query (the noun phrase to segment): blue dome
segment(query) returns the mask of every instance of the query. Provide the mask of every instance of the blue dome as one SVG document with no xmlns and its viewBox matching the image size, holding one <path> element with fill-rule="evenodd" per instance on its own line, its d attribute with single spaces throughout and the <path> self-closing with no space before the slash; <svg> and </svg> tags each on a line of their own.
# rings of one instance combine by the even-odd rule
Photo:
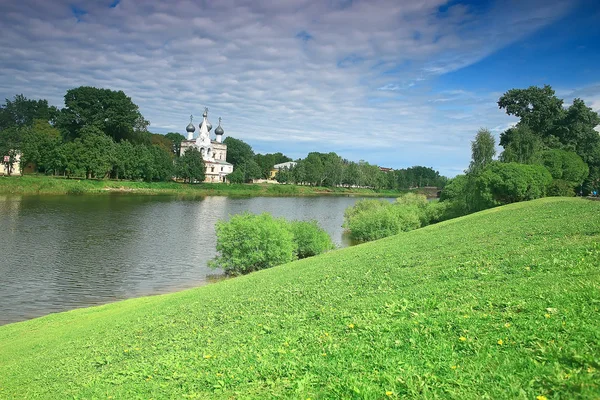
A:
<svg viewBox="0 0 600 400">
<path fill-rule="evenodd" d="M 195 127 L 191 122 L 187 125 L 186 130 L 188 132 L 193 132 L 195 131 Z"/>
</svg>

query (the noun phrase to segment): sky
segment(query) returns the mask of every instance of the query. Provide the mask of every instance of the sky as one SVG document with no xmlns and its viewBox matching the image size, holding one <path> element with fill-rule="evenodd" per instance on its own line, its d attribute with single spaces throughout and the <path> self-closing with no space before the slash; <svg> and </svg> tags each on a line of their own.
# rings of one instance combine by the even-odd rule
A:
<svg viewBox="0 0 600 400">
<path fill-rule="evenodd" d="M 80 86 L 92 86 L 124 91 L 140 109 L 154 133 L 184 132 L 192 113 L 198 124 L 205 106 L 209 108 L 209 120 L 215 128 L 221 116 L 225 134 L 248 142 L 257 153 L 281 152 L 293 158 L 304 158 L 310 151 L 334 152 L 347 159 L 396 168 L 424 165 L 452 178 L 467 168 L 470 160 L 470 143 L 479 128 L 489 128 L 496 137 L 518 120 L 498 109 L 497 99 L 509 89 L 550 84 L 567 105 L 578 97 L 600 112 L 600 2 L 592 0 L 500 0 L 496 1 L 392 0 L 302 0 L 254 1 L 212 0 L 188 1 L 125 0 L 64 1 L 1 0 L 0 5 L 0 99 L 12 99 L 17 93 L 63 107 L 66 90 Z"/>
</svg>

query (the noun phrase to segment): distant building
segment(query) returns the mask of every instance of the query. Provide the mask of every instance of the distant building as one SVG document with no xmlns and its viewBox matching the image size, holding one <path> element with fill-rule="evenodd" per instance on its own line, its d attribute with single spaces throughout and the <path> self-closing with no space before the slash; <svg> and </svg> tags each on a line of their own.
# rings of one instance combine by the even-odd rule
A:
<svg viewBox="0 0 600 400">
<path fill-rule="evenodd" d="M 291 162 L 286 162 L 274 165 L 270 172 L 270 179 L 275 179 L 276 174 L 281 170 L 286 169 L 284 168 L 290 169 L 296 166 L 296 162 L 290 161 Z"/>
<path fill-rule="evenodd" d="M 226 162 L 227 150 L 227 145 L 222 142 L 222 138 L 224 131 L 221 125 L 221 118 L 219 118 L 219 126 L 214 130 L 215 140 L 211 140 L 210 133 L 212 126 L 208 120 L 208 108 L 205 108 L 203 115 L 203 121 L 200 123 L 198 136 L 194 140 L 195 127 L 192 122 L 194 117 L 190 116 L 190 122 L 186 128 L 187 135 L 187 139 L 181 142 L 181 150 L 180 154 L 184 154 L 189 148 L 195 147 L 200 151 L 206 167 L 206 175 L 205 182 L 227 182 L 227 175 L 233 172 L 233 164 Z"/>
<path fill-rule="evenodd" d="M 21 175 L 20 155 L 18 152 L 12 165 L 8 169 L 9 156 L 5 155 L 1 156 L 0 163 L 0 175 Z M 10 174 L 9 172 L 10 169 Z"/>
<path fill-rule="evenodd" d="M 381 167 L 379 167 L 380 171 L 385 172 L 392 172 L 393 170 L 393 168 Z"/>
</svg>

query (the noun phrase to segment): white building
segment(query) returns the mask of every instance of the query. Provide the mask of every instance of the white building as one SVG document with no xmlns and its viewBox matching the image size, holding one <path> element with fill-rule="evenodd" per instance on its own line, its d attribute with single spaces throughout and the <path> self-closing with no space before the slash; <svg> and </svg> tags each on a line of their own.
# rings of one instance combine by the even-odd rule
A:
<svg viewBox="0 0 600 400">
<path fill-rule="evenodd" d="M 13 163 L 10 167 L 10 175 L 21 175 L 20 157 L 20 153 L 17 153 L 14 159 Z M 0 175 L 9 175 L 9 171 L 7 167 L 10 159 L 8 155 L 4 155 L 0 160 L 0 171 Z"/>
<path fill-rule="evenodd" d="M 187 135 L 187 139 L 181 142 L 181 149 L 180 154 L 184 154 L 187 149 L 194 147 L 200 151 L 206 167 L 206 175 L 205 182 L 226 182 L 226 176 L 233 171 L 233 164 L 226 162 L 227 150 L 227 145 L 222 142 L 222 138 L 224 131 L 221 125 L 221 118 L 219 118 L 219 126 L 214 130 L 215 140 L 211 140 L 210 133 L 212 126 L 208 120 L 208 108 L 205 108 L 203 115 L 203 121 L 200 123 L 198 136 L 194 138 L 195 127 L 192 122 L 193 117 L 190 117 L 190 122 L 186 128 Z"/>
</svg>

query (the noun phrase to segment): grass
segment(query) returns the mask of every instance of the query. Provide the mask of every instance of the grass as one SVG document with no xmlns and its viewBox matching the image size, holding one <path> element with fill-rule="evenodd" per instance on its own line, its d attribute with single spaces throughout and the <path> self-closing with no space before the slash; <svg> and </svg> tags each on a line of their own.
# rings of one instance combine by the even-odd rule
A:
<svg viewBox="0 0 600 400">
<path fill-rule="evenodd" d="M 571 399 L 600 397 L 600 271 L 600 203 L 580 199 L 548 198 L 488 210 L 402 234 L 179 293 L 136 299 L 63 313 L 0 327 L 0 398 L 334 398 L 380 399 L 405 397 L 475 399 Z"/>
<path fill-rule="evenodd" d="M 0 194 L 50 194 L 54 195 L 69 194 L 97 194 L 118 192 L 153 195 L 176 195 L 189 197 L 200 196 L 271 196 L 275 197 L 290 196 L 345 195 L 384 197 L 396 197 L 403 192 L 388 190 L 377 190 L 361 188 L 331 188 L 291 185 L 265 184 L 241 184 L 205 183 L 192 185 L 173 182 L 151 182 L 100 180 L 72 179 L 39 175 L 10 176 L 0 176 Z"/>
</svg>

